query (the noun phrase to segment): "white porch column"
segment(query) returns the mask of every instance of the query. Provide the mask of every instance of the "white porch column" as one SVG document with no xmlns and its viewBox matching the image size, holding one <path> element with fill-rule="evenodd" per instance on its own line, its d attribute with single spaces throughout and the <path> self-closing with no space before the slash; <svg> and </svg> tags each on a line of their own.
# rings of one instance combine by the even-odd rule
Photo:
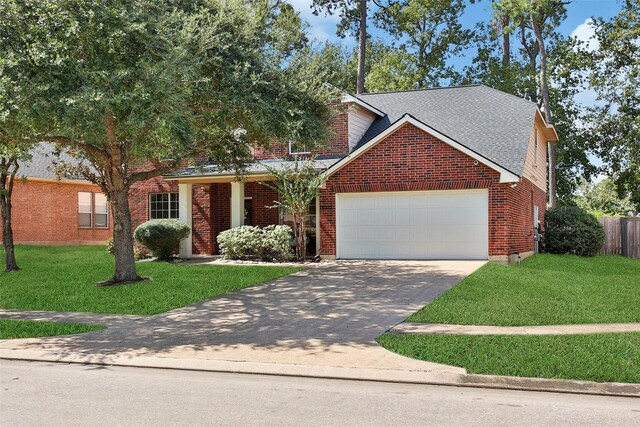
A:
<svg viewBox="0 0 640 427">
<path fill-rule="evenodd" d="M 244 225 L 244 183 L 235 181 L 231 183 L 231 228 L 238 227 Z"/>
<path fill-rule="evenodd" d="M 187 224 L 191 229 L 192 225 L 192 184 L 178 184 L 179 192 L 179 220 Z M 192 256 L 192 232 L 189 236 L 181 241 L 179 251 L 180 258 L 188 258 Z"/>
</svg>

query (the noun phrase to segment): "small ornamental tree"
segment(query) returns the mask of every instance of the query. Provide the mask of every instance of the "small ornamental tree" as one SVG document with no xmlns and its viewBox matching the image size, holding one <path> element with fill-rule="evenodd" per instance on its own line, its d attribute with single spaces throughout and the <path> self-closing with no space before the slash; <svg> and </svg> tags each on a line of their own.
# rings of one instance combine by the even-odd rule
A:
<svg viewBox="0 0 640 427">
<path fill-rule="evenodd" d="M 325 175 L 314 168 L 314 157 L 303 160 L 295 159 L 295 160 L 281 163 L 281 167 L 267 167 L 269 173 L 274 177 L 276 181 L 264 182 L 262 184 L 276 191 L 280 197 L 276 205 L 292 216 L 294 224 L 293 230 L 296 249 L 296 257 L 299 262 L 304 262 L 306 254 L 306 224 L 305 220 L 311 204 L 317 195 L 318 189 L 322 187 L 326 181 Z"/>
</svg>

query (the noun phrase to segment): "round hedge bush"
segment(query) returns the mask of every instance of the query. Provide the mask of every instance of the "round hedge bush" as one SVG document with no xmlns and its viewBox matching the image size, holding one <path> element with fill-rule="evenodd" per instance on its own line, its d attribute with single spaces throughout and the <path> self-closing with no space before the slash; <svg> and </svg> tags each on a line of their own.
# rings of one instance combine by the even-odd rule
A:
<svg viewBox="0 0 640 427">
<path fill-rule="evenodd" d="M 190 228 L 187 224 L 175 219 L 158 219 L 148 221 L 135 228 L 134 235 L 135 240 L 141 243 L 151 250 L 155 257 L 160 260 L 170 260 L 175 252 L 177 252 L 180 241 L 189 236 Z"/>
<path fill-rule="evenodd" d="M 594 256 L 599 251 L 603 244 L 605 236 L 603 228 L 596 218 L 579 207 L 571 206 L 564 206 L 548 210 L 545 215 L 544 244 L 544 250 L 549 253 L 564 254 L 574 254 L 582 256 Z"/>
</svg>

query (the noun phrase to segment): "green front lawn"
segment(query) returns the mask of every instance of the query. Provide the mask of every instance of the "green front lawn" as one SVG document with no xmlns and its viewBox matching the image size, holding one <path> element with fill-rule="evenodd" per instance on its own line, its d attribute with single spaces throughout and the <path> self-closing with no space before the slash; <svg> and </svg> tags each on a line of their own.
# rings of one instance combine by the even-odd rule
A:
<svg viewBox="0 0 640 427">
<path fill-rule="evenodd" d="M 600 256 L 589 258 L 567 255 L 541 254 L 524 260 L 518 265 L 509 266 L 492 263 L 487 264 L 440 297 L 411 316 L 406 320 L 412 322 L 512 326 L 563 324 L 640 322 L 640 261 L 617 256 Z"/>
<path fill-rule="evenodd" d="M 378 337 L 377 341 L 387 349 L 412 358 L 450 365 L 465 367 L 468 373 L 513 376 L 585 380 L 603 382 L 617 382 L 640 383 L 640 333 L 577 335 L 508 336 L 496 335 L 472 336 L 468 335 L 402 335 L 386 334 Z"/>
<path fill-rule="evenodd" d="M 153 281 L 113 287 L 97 287 L 96 283 L 110 278 L 113 274 L 113 257 L 106 252 L 103 246 L 44 247 L 40 246 L 17 246 L 16 253 L 18 263 L 22 270 L 14 273 L 0 273 L 0 308 L 12 309 L 132 314 L 152 315 L 201 301 L 300 271 L 298 267 L 266 266 L 200 266 L 175 263 L 145 262 L 137 264 L 139 275 L 152 277 Z M 0 255 L 4 260 L 4 254 L 0 249 Z"/>
<path fill-rule="evenodd" d="M 103 326 L 90 325 L 74 323 L 44 322 L 39 321 L 4 319 L 0 319 L 0 339 L 8 339 L 55 336 L 81 333 L 105 329 Z"/>
</svg>

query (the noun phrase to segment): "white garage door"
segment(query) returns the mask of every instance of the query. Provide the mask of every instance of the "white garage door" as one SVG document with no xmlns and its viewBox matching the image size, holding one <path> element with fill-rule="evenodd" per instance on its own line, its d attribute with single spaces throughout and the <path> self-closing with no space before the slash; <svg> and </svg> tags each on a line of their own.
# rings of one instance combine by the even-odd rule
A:
<svg viewBox="0 0 640 427">
<path fill-rule="evenodd" d="M 343 259 L 488 259 L 488 190 L 461 190 L 459 191 L 425 191 L 405 192 L 349 193 L 337 194 L 336 206 L 337 218 L 337 257 Z"/>
</svg>

